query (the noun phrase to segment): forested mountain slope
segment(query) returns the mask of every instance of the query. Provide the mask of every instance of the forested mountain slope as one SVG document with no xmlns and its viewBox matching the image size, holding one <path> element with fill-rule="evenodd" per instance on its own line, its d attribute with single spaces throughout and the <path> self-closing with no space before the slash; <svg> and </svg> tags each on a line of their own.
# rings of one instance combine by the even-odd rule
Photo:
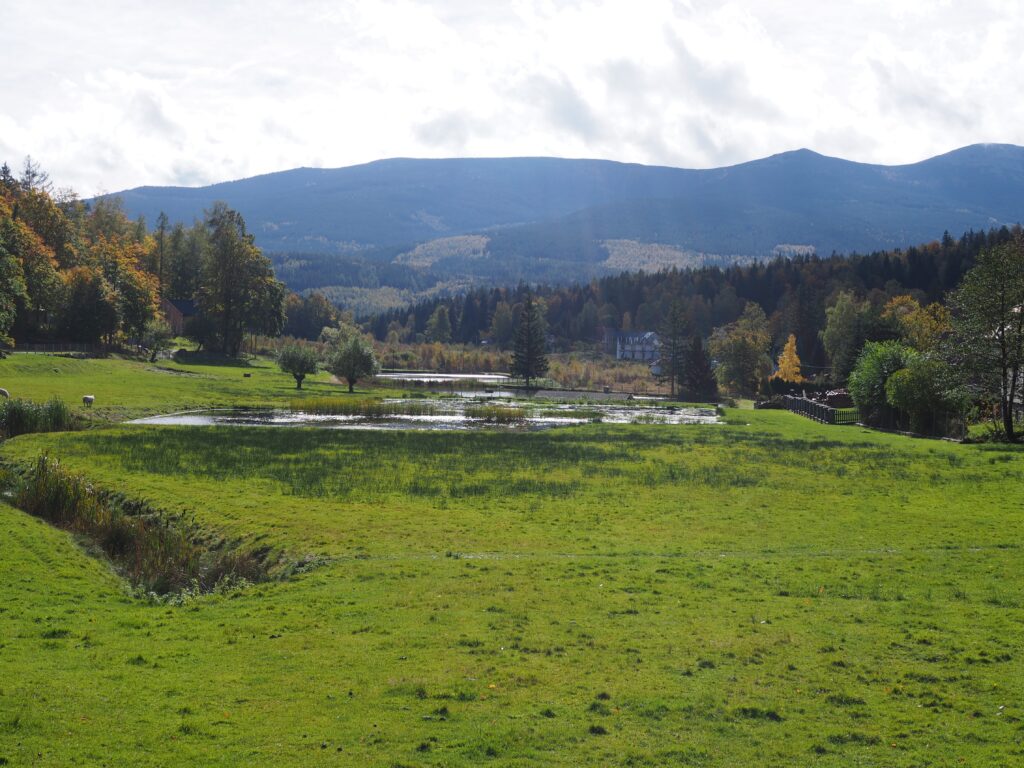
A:
<svg viewBox="0 0 1024 768">
<path fill-rule="evenodd" d="M 978 231 L 1024 220 L 1024 147 L 988 144 L 975 145 L 913 164 L 897 166 L 862 164 L 799 150 L 724 168 L 691 170 L 587 160 L 545 158 L 386 160 L 340 169 L 298 169 L 198 188 L 143 187 L 119 193 L 128 215 L 153 221 L 162 210 L 173 220 L 190 221 L 219 199 L 242 212 L 259 245 L 273 255 L 280 276 L 295 290 L 323 288 L 342 302 L 360 288 L 372 308 L 380 288 L 394 302 L 475 285 L 513 284 L 521 280 L 563 283 L 635 269 L 720 265 L 785 255 L 893 249 L 938 238 L 944 232 Z"/>
</svg>

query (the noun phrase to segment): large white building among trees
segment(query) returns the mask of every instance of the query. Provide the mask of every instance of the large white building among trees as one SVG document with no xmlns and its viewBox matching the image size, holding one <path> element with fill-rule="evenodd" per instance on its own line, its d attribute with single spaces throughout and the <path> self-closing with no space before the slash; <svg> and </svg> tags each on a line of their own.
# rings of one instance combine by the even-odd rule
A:
<svg viewBox="0 0 1024 768">
<path fill-rule="evenodd" d="M 621 332 L 615 335 L 614 344 L 614 351 L 616 359 L 652 362 L 659 358 L 661 343 L 658 333 L 653 331 L 639 331 L 637 332 Z"/>
</svg>

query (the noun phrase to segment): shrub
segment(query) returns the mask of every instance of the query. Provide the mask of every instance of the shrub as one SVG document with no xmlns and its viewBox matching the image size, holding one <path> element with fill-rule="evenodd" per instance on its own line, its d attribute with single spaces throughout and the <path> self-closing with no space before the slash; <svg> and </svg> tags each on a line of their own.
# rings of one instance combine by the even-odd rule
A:
<svg viewBox="0 0 1024 768">
<path fill-rule="evenodd" d="M 962 413 L 967 403 L 946 385 L 950 374 L 949 368 L 943 362 L 926 357 L 916 357 L 911 360 L 906 367 L 891 373 L 885 384 L 886 399 L 889 406 L 908 414 L 910 431 L 925 433 L 933 431 L 937 415 L 947 413 Z"/>
<path fill-rule="evenodd" d="M 966 407 L 965 399 L 959 389 L 951 385 L 951 374 L 948 365 L 896 341 L 866 343 L 849 380 L 850 393 L 867 422 L 878 424 L 884 420 L 887 409 L 895 410 L 899 426 L 921 434 L 954 429 L 947 416 L 962 413 Z"/>
<path fill-rule="evenodd" d="M 142 333 L 141 342 L 142 346 L 150 351 L 150 362 L 155 362 L 160 352 L 170 348 L 174 335 L 173 330 L 163 319 L 155 318 L 146 323 Z"/>
<path fill-rule="evenodd" d="M 374 376 L 379 372 L 380 368 L 372 347 L 362 336 L 357 334 L 344 341 L 340 339 L 328 359 L 326 367 L 331 373 L 347 382 L 349 393 L 353 392 L 355 383 L 360 379 Z"/>
<path fill-rule="evenodd" d="M 0 402 L 0 433 L 8 439 L 18 435 L 39 432 L 65 431 L 72 428 L 73 422 L 71 411 L 63 401 L 55 397 L 42 404 L 20 399 L 10 399 Z"/>
<path fill-rule="evenodd" d="M 318 366 L 318 359 L 315 350 L 309 347 L 293 344 L 283 348 L 278 357 L 278 365 L 283 372 L 291 374 L 295 380 L 297 389 L 301 389 L 304 378 L 317 372 Z"/>
<path fill-rule="evenodd" d="M 882 415 L 889 404 L 886 391 L 886 383 L 890 375 L 905 367 L 919 355 L 916 351 L 896 341 L 883 341 L 881 342 L 869 342 L 865 345 L 849 378 L 848 387 L 854 401 L 868 421 L 877 421 Z"/>
</svg>

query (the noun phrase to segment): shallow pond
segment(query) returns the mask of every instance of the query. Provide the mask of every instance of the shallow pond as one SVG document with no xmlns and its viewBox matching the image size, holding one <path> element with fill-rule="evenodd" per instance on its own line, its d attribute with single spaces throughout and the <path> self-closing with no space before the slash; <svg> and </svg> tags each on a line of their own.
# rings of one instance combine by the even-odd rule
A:
<svg viewBox="0 0 1024 768">
<path fill-rule="evenodd" d="M 394 407 L 397 412 L 389 414 L 322 414 L 280 409 L 253 410 L 231 409 L 192 411 L 144 418 L 130 422 L 137 424 L 196 426 L 223 425 L 227 426 L 310 427 L 345 429 L 406 430 L 528 430 L 593 423 L 628 424 L 709 424 L 719 422 L 715 408 L 639 406 L 612 404 L 532 403 L 515 400 L 501 402 L 494 417 L 478 413 L 479 401 L 469 398 L 440 398 L 426 400 L 385 399 L 382 404 Z M 417 412 L 401 413 L 405 405 Z M 518 411 L 511 418 L 507 413 L 508 409 Z"/>
<path fill-rule="evenodd" d="M 432 384 L 445 384 L 456 383 L 469 384 L 473 383 L 488 384 L 498 384 L 512 381 L 507 374 L 456 374 L 434 373 L 396 372 L 378 373 L 376 378 L 382 380 L 407 383 Z"/>
</svg>

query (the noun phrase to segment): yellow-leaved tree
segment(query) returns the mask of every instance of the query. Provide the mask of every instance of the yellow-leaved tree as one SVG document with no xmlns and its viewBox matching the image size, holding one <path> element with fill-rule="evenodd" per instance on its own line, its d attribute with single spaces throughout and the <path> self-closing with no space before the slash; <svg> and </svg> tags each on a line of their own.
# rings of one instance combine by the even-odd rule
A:
<svg viewBox="0 0 1024 768">
<path fill-rule="evenodd" d="M 942 338 L 953 329 L 949 310 L 937 302 L 923 307 L 910 295 L 900 295 L 889 300 L 882 311 L 882 318 L 894 322 L 902 340 L 919 351 L 926 352 L 933 350 Z"/>
<path fill-rule="evenodd" d="M 789 383 L 801 383 L 806 380 L 801 374 L 801 363 L 797 353 L 796 338 L 794 334 L 790 334 L 784 348 L 778 358 L 778 367 L 776 371 L 770 378 L 780 380 Z"/>
</svg>

